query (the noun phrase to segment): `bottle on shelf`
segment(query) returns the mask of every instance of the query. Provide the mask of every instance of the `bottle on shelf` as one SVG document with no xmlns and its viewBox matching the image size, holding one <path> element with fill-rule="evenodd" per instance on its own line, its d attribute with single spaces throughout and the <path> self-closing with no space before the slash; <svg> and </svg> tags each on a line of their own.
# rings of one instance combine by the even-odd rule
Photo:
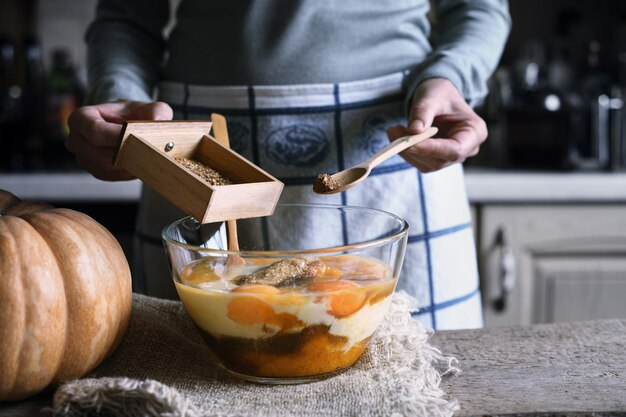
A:
<svg viewBox="0 0 626 417">
<path fill-rule="evenodd" d="M 24 127 L 25 159 L 24 163 L 27 170 L 35 171 L 44 169 L 44 141 L 43 137 L 44 133 L 44 97 L 45 83 L 41 44 L 33 37 L 28 36 L 24 40 L 24 77 L 23 100 L 25 128 Z"/>
<path fill-rule="evenodd" d="M 570 155 L 570 159 L 575 168 L 596 170 L 609 168 L 610 159 L 609 154 L 610 133 L 611 125 L 610 121 L 612 112 L 613 108 L 620 100 L 613 100 L 611 89 L 612 80 L 609 71 L 604 66 L 602 58 L 602 44 L 597 40 L 590 40 L 587 45 L 586 63 L 579 81 L 576 93 L 581 101 L 577 111 L 572 120 L 574 131 L 578 134 L 573 138 Z"/>
<path fill-rule="evenodd" d="M 569 137 L 568 127 L 571 113 L 570 104 L 560 89 L 561 85 L 551 83 L 555 77 L 560 77 L 567 73 L 565 57 L 560 55 L 555 63 L 553 59 L 555 50 L 549 42 L 535 40 L 526 42 L 515 62 L 513 76 L 513 98 L 505 110 L 504 126 L 506 131 L 503 158 L 507 166 L 528 169 L 567 169 L 567 153 Z"/>
<path fill-rule="evenodd" d="M 622 105 L 617 112 L 616 110 L 615 116 L 612 120 L 613 124 L 611 139 L 611 169 L 615 171 L 626 171 L 626 52 L 622 52 L 618 54 L 618 74 L 617 78 L 618 82 L 613 88 L 614 97 L 619 100 L 616 104 Z"/>
<path fill-rule="evenodd" d="M 68 120 L 71 113 L 81 105 L 83 98 L 83 90 L 70 56 L 69 50 L 57 49 L 52 53 L 52 66 L 47 78 L 47 85 L 45 105 L 45 141 L 46 165 L 48 169 L 66 170 L 76 168 L 73 155 L 66 150 L 65 141 L 69 133 Z"/>
<path fill-rule="evenodd" d="M 8 37 L 2 37 L 0 40 L 0 170 L 7 171 L 14 171 L 23 169 L 23 141 L 22 129 L 23 125 L 22 90 L 19 83 L 16 67 L 16 58 L 14 41 Z"/>
</svg>

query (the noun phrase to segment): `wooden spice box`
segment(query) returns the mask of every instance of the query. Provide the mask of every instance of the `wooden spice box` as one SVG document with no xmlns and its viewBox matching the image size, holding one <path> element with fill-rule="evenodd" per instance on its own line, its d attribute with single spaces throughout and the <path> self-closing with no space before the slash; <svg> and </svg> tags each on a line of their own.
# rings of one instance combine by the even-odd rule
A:
<svg viewBox="0 0 626 417">
<path fill-rule="evenodd" d="M 123 126 L 113 161 L 114 165 L 123 167 L 159 193 L 173 204 L 202 223 L 206 223 L 245 218 L 267 216 L 273 213 L 283 188 L 283 183 L 232 150 L 221 145 L 209 133 L 212 125 L 211 121 L 128 121 Z M 214 186 L 174 159 L 187 158 L 196 160 L 210 167 L 232 180 L 235 184 Z"/>
</svg>

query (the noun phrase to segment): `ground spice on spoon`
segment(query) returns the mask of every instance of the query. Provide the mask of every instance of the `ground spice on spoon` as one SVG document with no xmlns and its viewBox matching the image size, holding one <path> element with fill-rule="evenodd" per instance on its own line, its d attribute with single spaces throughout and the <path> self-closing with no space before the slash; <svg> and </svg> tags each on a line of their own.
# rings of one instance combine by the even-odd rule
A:
<svg viewBox="0 0 626 417">
<path fill-rule="evenodd" d="M 333 179 L 331 175 L 325 173 L 323 174 L 319 174 L 313 186 L 314 191 L 318 193 L 325 193 L 333 191 L 339 188 L 339 184 Z"/>
</svg>

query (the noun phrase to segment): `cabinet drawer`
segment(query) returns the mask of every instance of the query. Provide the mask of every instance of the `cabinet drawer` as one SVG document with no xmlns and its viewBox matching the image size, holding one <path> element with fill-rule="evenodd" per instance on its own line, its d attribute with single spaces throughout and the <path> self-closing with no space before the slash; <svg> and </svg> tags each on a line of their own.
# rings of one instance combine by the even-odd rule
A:
<svg viewBox="0 0 626 417">
<path fill-rule="evenodd" d="M 526 206 L 502 205 L 482 207 L 480 211 L 479 251 L 485 320 L 487 326 L 523 324 L 616 317 L 626 317 L 626 303 L 622 302 L 626 293 L 626 206 L 556 206 L 530 205 Z"/>
</svg>

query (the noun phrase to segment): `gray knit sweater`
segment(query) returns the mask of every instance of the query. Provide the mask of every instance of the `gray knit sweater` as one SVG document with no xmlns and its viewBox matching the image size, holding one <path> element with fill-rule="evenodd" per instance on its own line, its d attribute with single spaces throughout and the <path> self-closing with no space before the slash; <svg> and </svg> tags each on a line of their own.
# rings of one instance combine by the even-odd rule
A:
<svg viewBox="0 0 626 417">
<path fill-rule="evenodd" d="M 486 93 L 486 82 L 498 63 L 510 28 L 507 0 L 433 0 L 436 29 L 434 46 L 430 44 L 429 0 L 182 0 L 176 12 L 176 25 L 167 39 L 163 35 L 170 8 L 167 0 L 100 0 L 96 17 L 87 34 L 89 53 L 88 63 L 92 102 L 112 101 L 121 98 L 150 101 L 159 79 L 205 85 L 274 85 L 343 82 L 375 77 L 407 69 L 412 70 L 406 92 L 410 96 L 417 84 L 427 78 L 442 77 L 451 80 L 470 103 L 477 103 Z"/>
</svg>

